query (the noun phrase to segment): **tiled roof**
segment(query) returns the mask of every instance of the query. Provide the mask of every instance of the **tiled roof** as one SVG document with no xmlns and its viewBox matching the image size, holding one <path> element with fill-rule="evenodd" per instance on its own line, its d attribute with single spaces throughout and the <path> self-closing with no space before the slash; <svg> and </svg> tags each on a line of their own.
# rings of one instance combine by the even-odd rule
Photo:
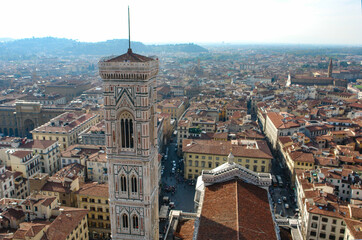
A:
<svg viewBox="0 0 362 240">
<path fill-rule="evenodd" d="M 103 152 L 97 151 L 99 152 L 94 153 L 88 157 L 88 161 L 97 162 L 107 162 L 106 154 L 103 150 Z"/>
<path fill-rule="evenodd" d="M 182 144 L 183 152 L 191 153 L 208 154 L 228 156 L 231 151 L 235 157 L 246 157 L 257 158 L 272 159 L 273 157 L 265 141 L 255 141 L 259 148 L 249 148 L 246 146 L 235 145 L 228 141 L 201 140 L 184 139 Z"/>
<path fill-rule="evenodd" d="M 90 113 L 86 113 L 88 114 L 82 113 L 66 112 L 53 119 L 47 123 L 33 130 L 33 132 L 42 131 L 56 133 L 69 132 L 73 129 L 79 126 L 91 118 L 96 116 L 96 114 Z M 51 124 L 56 123 L 59 122 L 59 124 L 55 124 L 53 125 Z"/>
<path fill-rule="evenodd" d="M 198 240 L 215 239 L 249 239 L 253 240 L 260 239 L 277 239 L 268 199 L 268 194 L 266 190 L 257 186 L 238 180 L 233 180 L 215 184 L 206 187 L 205 192 L 204 201 L 202 207 L 198 236 Z"/>
<path fill-rule="evenodd" d="M 290 156 L 293 161 L 304 162 L 311 163 L 315 163 L 315 160 L 312 153 L 305 153 L 301 151 L 294 151 L 288 154 L 290 155 Z"/>
<path fill-rule="evenodd" d="M 61 156 L 64 157 L 79 157 L 83 155 L 90 155 L 99 151 L 100 150 L 104 149 L 104 146 L 100 145 L 84 145 L 76 144 L 68 147 L 67 150 L 61 152 Z"/>
<path fill-rule="evenodd" d="M 110 59 L 105 61 L 106 62 L 126 62 L 124 61 L 133 62 L 144 62 L 153 61 L 154 59 L 148 57 L 133 53 L 131 49 L 128 49 L 127 53 L 121 55 Z"/>
<path fill-rule="evenodd" d="M 28 206 L 34 205 L 32 206 L 41 205 L 47 207 L 51 205 L 57 198 L 55 197 L 48 197 L 41 195 L 35 195 L 37 196 L 28 197 L 25 201 L 24 199 L 23 205 Z"/>
<path fill-rule="evenodd" d="M 13 152 L 15 153 L 10 154 L 19 158 L 23 158 L 28 155 L 32 153 L 32 151 L 28 151 L 19 150 L 17 151 Z"/>
<path fill-rule="evenodd" d="M 54 140 L 35 140 L 31 141 L 21 146 L 21 148 L 32 148 L 30 149 L 36 148 L 41 149 L 45 149 L 52 145 L 57 141 Z"/>
<path fill-rule="evenodd" d="M 350 211 L 350 216 L 351 218 L 359 220 L 362 219 L 362 208 L 359 207 L 361 206 L 351 205 L 351 204 L 348 206 Z"/>
<path fill-rule="evenodd" d="M 50 179 L 63 180 L 65 179 L 63 178 L 68 178 L 73 180 L 77 178 L 78 178 L 78 176 L 84 172 L 84 168 L 86 168 L 82 165 L 77 163 L 73 163 L 71 164 L 70 164 L 61 169 L 52 176 L 51 175 Z"/>
<path fill-rule="evenodd" d="M 194 226 L 195 220 L 193 219 L 185 219 L 187 220 L 182 220 L 177 226 L 177 228 L 174 234 L 175 237 L 184 240 L 193 240 Z"/>
<path fill-rule="evenodd" d="M 53 182 L 48 182 L 42 187 L 41 191 L 46 191 L 62 193 L 70 193 L 70 187 L 67 187 L 62 184 L 63 183 Z"/>
<path fill-rule="evenodd" d="M 345 219 L 345 222 L 348 229 L 350 233 L 354 238 L 355 239 L 362 239 L 362 222 L 359 220 Z"/>
<path fill-rule="evenodd" d="M 319 215 L 333 217 L 342 219 L 346 217 L 349 217 L 349 211 L 348 207 L 340 205 L 337 203 L 328 203 L 327 206 L 323 206 L 313 205 L 308 202 L 306 202 L 307 211 L 310 213 L 317 214 Z"/>
<path fill-rule="evenodd" d="M 16 239 L 31 239 L 34 237 L 42 230 L 46 227 L 46 224 L 32 223 L 28 222 L 24 222 L 20 224 L 20 228 L 15 232 L 13 238 Z"/>
<path fill-rule="evenodd" d="M 7 170 L 2 174 L 0 174 L 0 181 L 5 181 L 7 179 L 11 178 L 12 175 L 13 177 L 13 172 L 11 172 Z"/>
<path fill-rule="evenodd" d="M 47 235 L 48 239 L 55 240 L 65 240 L 70 233 L 77 227 L 83 218 L 87 215 L 88 211 L 88 210 L 83 209 L 71 208 L 65 208 L 61 213 L 52 223 L 49 227 L 47 231 Z"/>
<path fill-rule="evenodd" d="M 89 183 L 82 185 L 80 189 L 79 190 L 79 195 L 83 195 L 99 197 L 103 197 L 108 198 L 109 192 L 108 184 Z"/>
<path fill-rule="evenodd" d="M 0 216 L 5 217 L 9 219 L 13 219 L 17 221 L 23 218 L 24 216 L 25 218 L 25 215 L 22 209 L 21 210 L 17 210 L 13 208 L 9 208 L 0 214 L 2 215 Z"/>
</svg>

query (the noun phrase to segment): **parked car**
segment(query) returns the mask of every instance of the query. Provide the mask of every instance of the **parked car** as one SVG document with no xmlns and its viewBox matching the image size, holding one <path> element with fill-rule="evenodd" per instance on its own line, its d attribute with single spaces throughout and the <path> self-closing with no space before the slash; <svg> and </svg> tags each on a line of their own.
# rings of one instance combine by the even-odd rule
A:
<svg viewBox="0 0 362 240">
<path fill-rule="evenodd" d="M 278 199 L 277 203 L 278 201 L 278 204 L 281 204 L 281 199 Z"/>
<path fill-rule="evenodd" d="M 289 205 L 287 203 L 284 205 L 287 210 L 289 207 Z"/>
<path fill-rule="evenodd" d="M 287 201 L 287 200 L 286 196 L 284 196 L 282 197 L 283 201 Z"/>
</svg>

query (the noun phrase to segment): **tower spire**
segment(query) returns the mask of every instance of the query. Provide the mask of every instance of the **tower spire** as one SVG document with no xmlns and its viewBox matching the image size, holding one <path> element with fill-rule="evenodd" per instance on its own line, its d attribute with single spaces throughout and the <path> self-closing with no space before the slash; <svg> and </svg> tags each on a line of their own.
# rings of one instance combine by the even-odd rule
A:
<svg viewBox="0 0 362 240">
<path fill-rule="evenodd" d="M 328 68 L 328 77 L 332 77 L 333 66 L 332 59 L 331 57 L 330 60 Z"/>
<path fill-rule="evenodd" d="M 128 27 L 129 41 L 129 45 L 128 52 L 132 52 L 131 47 L 131 43 L 130 28 L 130 14 L 129 5 L 128 8 Z"/>
</svg>

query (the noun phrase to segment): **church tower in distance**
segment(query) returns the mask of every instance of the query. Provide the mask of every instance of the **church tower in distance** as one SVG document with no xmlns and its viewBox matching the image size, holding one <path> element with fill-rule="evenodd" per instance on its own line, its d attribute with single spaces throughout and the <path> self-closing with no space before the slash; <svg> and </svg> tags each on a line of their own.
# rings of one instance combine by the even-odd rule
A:
<svg viewBox="0 0 362 240">
<path fill-rule="evenodd" d="M 104 102 L 105 110 L 104 114 L 106 130 L 106 140 L 109 182 L 110 213 L 112 239 L 159 239 L 158 214 L 158 167 L 157 124 L 155 113 L 156 91 L 156 78 L 159 68 L 158 60 L 136 54 L 129 48 L 127 53 L 116 57 L 103 58 L 99 62 L 99 73 L 104 83 Z"/>
<path fill-rule="evenodd" d="M 328 77 L 331 78 L 332 76 L 333 67 L 332 58 L 330 58 L 330 61 L 328 67 Z"/>
</svg>

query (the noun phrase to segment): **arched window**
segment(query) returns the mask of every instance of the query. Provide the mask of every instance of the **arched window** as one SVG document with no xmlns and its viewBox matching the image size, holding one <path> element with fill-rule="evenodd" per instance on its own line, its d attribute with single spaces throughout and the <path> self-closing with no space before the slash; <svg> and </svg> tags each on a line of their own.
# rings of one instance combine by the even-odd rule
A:
<svg viewBox="0 0 362 240">
<path fill-rule="evenodd" d="M 132 193 L 137 193 L 137 187 L 138 189 L 137 182 L 137 178 L 136 176 L 132 176 L 131 181 L 131 189 Z"/>
<path fill-rule="evenodd" d="M 124 213 L 122 216 L 122 227 L 124 228 L 128 228 L 128 215 Z"/>
<path fill-rule="evenodd" d="M 122 148 L 133 148 L 134 146 L 134 137 L 133 122 L 133 118 L 131 114 L 127 112 L 125 112 L 121 114 L 120 119 L 120 128 L 121 140 L 121 144 Z"/>
<path fill-rule="evenodd" d="M 122 175 L 121 178 L 121 190 L 122 192 L 126 192 L 127 190 L 127 180 L 125 175 Z"/>
<path fill-rule="evenodd" d="M 133 215 L 132 220 L 132 226 L 134 230 L 138 230 L 139 226 L 138 217 L 137 215 Z"/>
</svg>

